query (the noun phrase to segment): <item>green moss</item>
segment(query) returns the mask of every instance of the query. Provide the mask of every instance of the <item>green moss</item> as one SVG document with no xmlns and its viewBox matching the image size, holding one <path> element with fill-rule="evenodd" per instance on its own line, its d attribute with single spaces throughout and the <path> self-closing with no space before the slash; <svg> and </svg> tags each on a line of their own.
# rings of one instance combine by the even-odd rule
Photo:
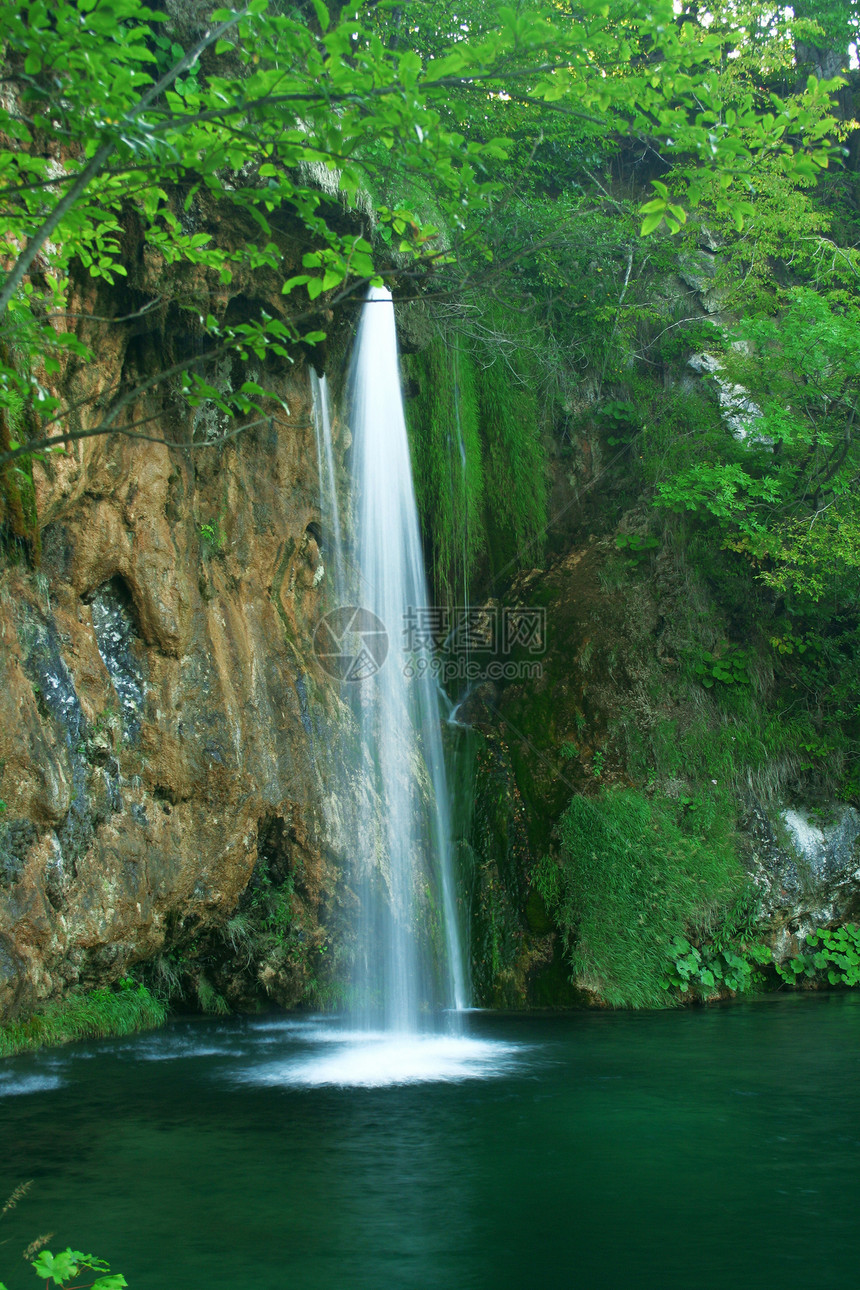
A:
<svg viewBox="0 0 860 1290">
<path fill-rule="evenodd" d="M 564 809 L 570 796 L 569 773 L 559 773 L 565 769 L 559 757 L 562 744 L 561 731 L 566 728 L 566 709 L 559 703 L 552 670 L 555 660 L 551 655 L 545 666 L 545 681 L 539 685 L 525 688 L 505 710 L 506 728 L 510 737 L 509 754 L 518 790 L 522 798 L 530 850 L 533 855 L 540 855 L 549 848 L 556 820 Z"/>
<path fill-rule="evenodd" d="M 32 472 L 33 468 L 32 458 L 26 457 L 0 468 L 0 524 L 5 526 L 4 542 L 7 547 L 11 545 L 10 554 L 15 554 L 15 543 L 21 551 L 27 547 L 33 567 L 39 567 L 41 556 L 41 541 L 37 502 Z M 32 411 L 14 390 L 6 390 L 4 405 L 0 410 L 0 452 L 9 451 L 21 437 L 28 438 L 34 418 Z M 0 344 L 0 357 L 8 361 L 8 354 Z"/>
<path fill-rule="evenodd" d="M 529 1006 L 535 1008 L 567 1009 L 588 1006 L 594 1002 L 584 991 L 580 990 L 572 983 L 560 940 L 556 940 L 553 957 L 549 964 L 540 969 L 529 983 Z"/>
<path fill-rule="evenodd" d="M 448 339 L 438 335 L 424 351 L 404 361 L 404 367 L 419 389 L 419 395 L 407 402 L 416 496 L 425 531 L 429 535 L 431 576 L 436 594 L 443 603 L 465 603 L 474 566 L 485 544 L 483 458 L 478 429 L 478 415 L 474 363 L 455 337 Z"/>
<path fill-rule="evenodd" d="M 528 372 L 516 366 L 510 357 L 489 353 L 478 366 L 477 384 L 481 431 L 485 457 L 486 522 L 494 574 L 539 564 L 543 550 L 547 518 L 546 457 L 541 435 L 537 401 Z"/>
<path fill-rule="evenodd" d="M 707 817 L 683 804 L 661 799 L 651 801 L 635 790 L 606 791 L 596 801 L 575 795 L 559 823 L 560 857 L 545 857 L 536 869 L 534 882 L 564 935 L 573 979 L 597 989 L 612 1006 L 654 1006 L 666 1002 L 661 985 L 668 947 L 672 938 L 693 927 L 718 927 L 736 906 L 746 882 L 735 848 L 733 833 L 720 811 Z"/>
<path fill-rule="evenodd" d="M 466 853 L 470 862 L 472 979 L 476 999 L 485 1006 L 523 1006 L 526 988 L 521 969 L 524 930 L 519 910 L 525 896 L 525 873 L 528 867 L 528 848 L 522 800 L 512 776 L 508 747 L 496 733 L 484 738 L 476 754 L 474 813 Z"/>
<path fill-rule="evenodd" d="M 536 564 L 543 550 L 547 513 L 547 461 L 536 394 L 537 378 L 529 369 L 528 351 L 512 348 L 512 337 L 505 334 L 502 320 L 491 320 L 479 339 L 449 327 L 419 353 L 403 358 L 407 385 L 413 391 L 407 406 L 416 493 L 436 593 L 442 603 L 464 603 L 479 563 L 489 558 L 491 574 Z"/>
<path fill-rule="evenodd" d="M 0 1026 L 0 1056 L 9 1056 L 23 1051 L 63 1044 L 78 1039 L 128 1034 L 161 1026 L 166 1021 L 167 1011 L 165 1005 L 154 997 L 145 986 L 130 982 L 117 991 L 102 988 L 83 994 L 71 995 L 61 1001 L 49 1004 L 41 1011 L 22 1021 L 11 1021 Z"/>
</svg>

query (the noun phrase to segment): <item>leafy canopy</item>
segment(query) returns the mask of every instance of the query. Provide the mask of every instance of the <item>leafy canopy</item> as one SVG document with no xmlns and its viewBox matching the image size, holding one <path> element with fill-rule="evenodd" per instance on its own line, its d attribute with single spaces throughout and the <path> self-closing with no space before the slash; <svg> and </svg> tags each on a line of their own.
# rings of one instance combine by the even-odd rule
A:
<svg viewBox="0 0 860 1290">
<path fill-rule="evenodd" d="M 0 444 L 0 465 L 76 434 L 147 431 L 130 411 L 142 388 L 109 390 L 70 427 L 59 386 L 70 361 L 94 361 L 94 348 L 68 314 L 73 284 L 82 274 L 116 287 L 128 273 L 124 251 L 132 223 L 162 271 L 165 291 L 199 314 L 199 354 L 147 379 L 145 390 L 175 379 L 189 404 L 210 400 L 241 421 L 270 413 L 265 390 L 250 380 L 226 395 L 204 379 L 203 367 L 226 354 L 289 357 L 295 342 L 321 340 L 320 313 L 344 295 L 414 263 L 419 272 L 461 258 L 464 245 L 486 261 L 493 254 L 481 236 L 482 220 L 501 196 L 500 168 L 516 147 L 515 113 L 561 114 L 660 143 L 669 153 L 687 158 L 687 201 L 696 201 L 708 174 L 726 185 L 721 207 L 741 224 L 747 207 L 738 186 L 758 155 L 767 154 L 790 172 L 814 173 L 827 163 L 826 86 L 811 79 L 806 94 L 784 102 L 772 95 L 765 106 L 733 85 L 729 105 L 720 76 L 721 37 L 675 22 L 671 0 L 584 1 L 572 14 L 539 5 L 480 11 L 475 22 L 437 24 L 431 41 L 425 17 L 407 27 L 381 19 L 378 7 L 349 5 L 336 17 L 318 0 L 311 16 L 258 0 L 239 10 L 215 10 L 209 29 L 185 50 L 165 14 L 134 0 L 10 0 L 0 8 L 0 40 L 7 91 L 0 108 L 0 260 L 7 267 L 0 294 L 0 413 L 24 400 L 26 433 Z M 192 271 L 217 290 L 256 272 L 276 274 L 285 297 L 283 313 L 229 326 L 182 289 Z M 355 208 L 361 194 L 376 192 L 396 161 L 398 174 L 421 176 L 432 188 L 445 234 L 401 203 L 376 200 L 362 218 L 344 221 L 341 201 Z M 679 227 L 687 212 L 660 180 L 644 213 L 643 231 Z M 239 211 L 249 232 L 240 246 L 224 245 L 198 222 L 202 208 Z M 298 274 L 288 255 L 286 227 L 308 246 Z"/>
</svg>

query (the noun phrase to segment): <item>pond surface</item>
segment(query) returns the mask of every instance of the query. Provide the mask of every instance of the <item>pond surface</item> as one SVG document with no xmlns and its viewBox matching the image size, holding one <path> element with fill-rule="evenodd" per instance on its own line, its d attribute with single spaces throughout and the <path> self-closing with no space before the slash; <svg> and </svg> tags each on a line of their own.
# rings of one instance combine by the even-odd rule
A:
<svg viewBox="0 0 860 1290">
<path fill-rule="evenodd" d="M 791 997 L 696 1011 L 515 1016 L 469 1015 L 464 1038 L 394 1048 L 374 1039 L 353 1047 L 329 1020 L 277 1018 L 180 1021 L 137 1039 L 85 1043 L 0 1064 L 0 1190 L 34 1178 L 31 1192 L 1 1223 L 0 1278 L 13 1290 L 37 1285 L 18 1253 L 38 1233 L 54 1231 L 51 1247 L 93 1250 L 126 1276 L 132 1290 L 630 1290 L 844 1290 L 857 1285 L 860 1211 L 860 994 Z"/>
</svg>

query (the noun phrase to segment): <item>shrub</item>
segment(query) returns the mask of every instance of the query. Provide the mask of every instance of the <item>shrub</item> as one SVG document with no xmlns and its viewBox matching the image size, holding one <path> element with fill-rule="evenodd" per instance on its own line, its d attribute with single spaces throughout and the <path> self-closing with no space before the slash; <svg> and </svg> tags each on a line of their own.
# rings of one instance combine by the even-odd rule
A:
<svg viewBox="0 0 860 1290">
<path fill-rule="evenodd" d="M 546 857 L 537 866 L 533 880 L 564 936 L 573 976 L 580 984 L 593 985 L 612 1006 L 651 1006 L 665 1002 L 666 959 L 672 942 L 694 926 L 716 927 L 726 923 L 744 893 L 746 880 L 736 853 L 732 832 L 722 816 L 687 811 L 682 803 L 659 798 L 650 801 L 638 790 L 606 790 L 598 800 L 575 796 L 561 819 L 558 832 L 562 852 L 558 858 Z"/>
</svg>

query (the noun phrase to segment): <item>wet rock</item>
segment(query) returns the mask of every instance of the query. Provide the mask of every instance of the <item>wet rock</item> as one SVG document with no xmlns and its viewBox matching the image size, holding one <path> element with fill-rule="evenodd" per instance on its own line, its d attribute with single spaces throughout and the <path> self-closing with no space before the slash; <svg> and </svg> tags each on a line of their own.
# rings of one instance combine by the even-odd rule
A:
<svg viewBox="0 0 860 1290">
<path fill-rule="evenodd" d="M 815 812 L 795 805 L 768 812 L 759 803 L 752 806 L 743 824 L 750 843 L 748 864 L 753 882 L 761 899 L 763 915 L 775 929 L 775 953 L 779 959 L 795 954 L 805 933 L 821 926 L 834 926 L 856 919 L 860 913 L 860 814 L 850 805 L 835 803 Z"/>
<path fill-rule="evenodd" d="M 30 820 L 10 820 L 0 819 L 0 886 L 10 886 L 19 880 L 30 848 L 37 837 L 36 829 Z"/>
<path fill-rule="evenodd" d="M 738 441 L 756 445 L 773 446 L 773 440 L 756 432 L 756 425 L 763 417 L 762 410 L 753 400 L 744 387 L 725 380 L 719 375 L 722 365 L 714 355 L 703 352 L 693 355 L 688 361 L 688 366 L 700 375 L 713 378 L 724 422 Z"/>
<path fill-rule="evenodd" d="M 348 813 L 339 831 L 321 822 L 335 817 L 325 768 L 352 718 L 314 658 L 312 640 L 328 589 L 306 534 L 321 522 L 308 373 L 300 363 L 265 377 L 291 411 L 280 423 L 189 453 L 142 441 L 92 438 L 34 468 L 39 512 L 46 526 L 44 576 L 39 579 L 20 565 L 0 564 L 0 798 L 7 806 L 0 818 L 0 1018 L 62 994 L 70 984 L 101 985 L 166 951 L 181 956 L 216 933 L 236 909 L 258 862 L 258 820 L 289 818 L 294 907 L 305 937 L 291 949 L 296 965 L 283 996 L 295 1002 L 310 977 L 305 960 L 340 915 L 337 895 L 349 842 Z M 100 363 L 76 371 L 67 396 L 93 402 L 122 377 L 131 337 L 118 326 L 97 339 Z M 193 415 L 178 424 L 176 407 L 166 395 L 161 424 L 168 440 L 191 438 Z M 256 967 L 240 957 L 231 969 L 262 993 Z M 106 312 L 86 284 L 79 313 Z M 150 338 L 165 366 L 175 337 Z M 201 539 L 201 530 L 219 534 L 218 551 Z M 266 308 L 282 308 L 274 282 Z M 246 998 L 249 988 L 235 984 L 232 996 Z"/>
<path fill-rule="evenodd" d="M 139 640 L 133 603 L 127 588 L 122 579 L 116 578 L 98 589 L 93 596 L 91 606 L 92 620 L 99 651 L 116 691 L 122 716 L 125 739 L 135 741 L 139 735 L 144 696 L 143 668 L 140 653 L 135 647 Z"/>
</svg>

